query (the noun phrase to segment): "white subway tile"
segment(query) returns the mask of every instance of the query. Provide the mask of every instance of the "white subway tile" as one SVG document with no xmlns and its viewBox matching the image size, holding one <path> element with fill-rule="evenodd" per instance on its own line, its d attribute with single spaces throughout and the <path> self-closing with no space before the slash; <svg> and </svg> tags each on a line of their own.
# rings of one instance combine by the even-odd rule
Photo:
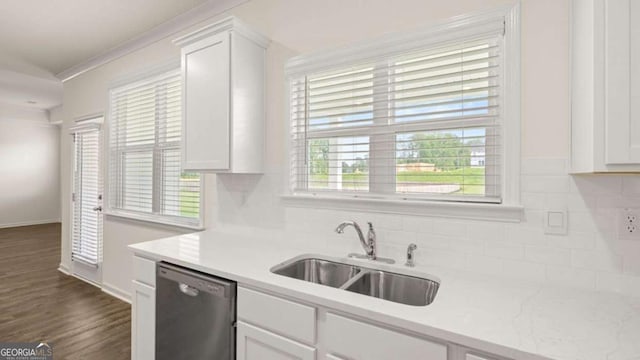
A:
<svg viewBox="0 0 640 360">
<path fill-rule="evenodd" d="M 398 230 L 403 230 L 403 220 L 402 216 L 398 215 L 388 214 L 375 214 L 370 221 L 374 224 L 375 229 Z"/>
<path fill-rule="evenodd" d="M 619 255 L 611 253 L 607 253 L 596 250 L 572 250 L 572 264 L 574 267 L 588 269 L 604 271 L 618 272 L 622 272 L 622 257 Z"/>
<path fill-rule="evenodd" d="M 567 160 L 563 158 L 523 158 L 521 162 L 521 173 L 527 175 L 567 175 Z"/>
<path fill-rule="evenodd" d="M 570 233 L 575 232 L 587 232 L 594 233 L 598 231 L 596 219 L 596 214 L 589 212 L 582 212 L 574 211 L 569 213 L 569 218 L 568 229 Z"/>
<path fill-rule="evenodd" d="M 485 240 L 485 249 L 484 254 L 489 256 L 501 258 L 506 259 L 522 259 L 524 256 L 524 246 L 515 242 L 505 241 L 499 241 Z"/>
<path fill-rule="evenodd" d="M 545 235 L 546 242 L 547 246 L 560 248 L 567 249 L 593 249 L 595 246 L 595 237 L 594 233 L 588 232 L 578 232 L 576 231 L 564 236 L 552 235 Z"/>
<path fill-rule="evenodd" d="M 402 224 L 403 230 L 411 232 L 415 232 L 420 234 L 425 233 L 433 233 L 433 223 L 432 219 L 426 217 L 414 216 L 404 216 L 402 219 Z"/>
<path fill-rule="evenodd" d="M 563 249 L 546 247 L 532 246 L 525 246 L 525 259 L 529 261 L 553 265 L 558 265 L 571 266 L 571 251 L 568 249 Z"/>
<path fill-rule="evenodd" d="M 640 176 L 635 174 L 633 175 L 628 175 L 622 176 L 622 190 L 623 194 L 628 195 L 633 195 L 640 196 Z"/>
<path fill-rule="evenodd" d="M 415 252 L 415 261 L 420 264 L 438 266 L 456 269 L 462 269 L 466 267 L 468 258 L 466 254 L 448 250 L 442 250 L 432 249 L 428 251 Z"/>
<path fill-rule="evenodd" d="M 528 227 L 520 225 L 506 225 L 506 230 L 505 241 L 519 244 L 538 245 L 543 245 L 546 241 L 544 235 L 543 229 L 539 227 L 536 228 L 532 227 Z"/>
<path fill-rule="evenodd" d="M 533 193 L 567 193 L 569 189 L 569 180 L 568 176 L 551 176 L 543 175 L 545 176 L 523 175 L 521 180 L 522 186 L 521 191 Z"/>
<path fill-rule="evenodd" d="M 468 225 L 469 239 L 486 240 L 498 240 L 500 241 L 505 239 L 505 226 L 503 223 L 481 222 L 473 222 Z"/>
<path fill-rule="evenodd" d="M 432 224 L 433 226 L 432 230 L 434 234 L 442 235 L 450 237 L 466 237 L 468 233 L 467 225 L 464 220 L 459 221 L 441 220 L 434 220 Z"/>
<path fill-rule="evenodd" d="M 574 193 L 569 193 L 567 196 L 567 207 L 569 211 L 586 211 L 596 208 L 597 202 L 597 195 L 590 194 Z"/>
<path fill-rule="evenodd" d="M 570 187 L 571 192 L 575 192 L 583 194 L 619 194 L 622 190 L 622 180 L 620 176 L 614 175 L 603 176 L 601 175 L 581 175 L 577 176 L 571 176 Z"/>
<path fill-rule="evenodd" d="M 544 210 L 548 209 L 553 210 L 558 210 L 568 209 L 568 202 L 569 202 L 567 193 L 550 193 L 546 195 L 546 206 Z"/>
<path fill-rule="evenodd" d="M 525 192 L 521 194 L 521 203 L 525 208 L 531 210 L 543 210 L 547 208 L 546 201 L 546 194 L 542 193 L 533 193 Z"/>
</svg>

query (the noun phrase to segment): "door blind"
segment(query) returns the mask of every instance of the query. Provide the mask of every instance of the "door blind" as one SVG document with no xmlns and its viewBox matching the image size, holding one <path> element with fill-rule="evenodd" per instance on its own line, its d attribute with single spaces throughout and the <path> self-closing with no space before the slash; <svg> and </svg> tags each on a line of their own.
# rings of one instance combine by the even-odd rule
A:
<svg viewBox="0 0 640 360">
<path fill-rule="evenodd" d="M 150 215 L 191 224 L 199 224 L 200 210 L 200 176 L 196 174 L 182 173 L 181 168 L 181 80 L 178 70 L 170 72 L 123 87 L 112 90 L 110 96 L 110 119 L 109 200 L 110 208 L 134 214 Z"/>
<path fill-rule="evenodd" d="M 74 133 L 75 156 L 74 173 L 73 225 L 72 244 L 72 259 L 77 261 L 96 266 L 101 262 L 102 246 L 102 216 L 99 211 L 102 201 L 102 186 L 100 176 L 100 129 L 94 128 Z"/>
<path fill-rule="evenodd" d="M 328 192 L 385 194 L 395 196 L 451 200 L 500 202 L 502 162 L 500 85 L 502 66 L 502 32 L 477 38 L 466 38 L 433 48 L 393 55 L 320 73 L 303 74 L 292 78 L 290 84 L 291 133 L 292 139 L 291 169 L 293 190 L 297 192 Z"/>
</svg>

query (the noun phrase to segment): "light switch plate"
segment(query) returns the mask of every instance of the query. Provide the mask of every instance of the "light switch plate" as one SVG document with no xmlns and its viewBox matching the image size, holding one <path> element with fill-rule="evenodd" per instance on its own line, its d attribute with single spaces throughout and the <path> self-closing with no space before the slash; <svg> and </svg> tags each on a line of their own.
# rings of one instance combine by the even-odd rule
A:
<svg viewBox="0 0 640 360">
<path fill-rule="evenodd" d="M 545 213 L 545 234 L 560 235 L 566 235 L 568 231 L 568 213 L 566 209 L 548 209 Z"/>
</svg>

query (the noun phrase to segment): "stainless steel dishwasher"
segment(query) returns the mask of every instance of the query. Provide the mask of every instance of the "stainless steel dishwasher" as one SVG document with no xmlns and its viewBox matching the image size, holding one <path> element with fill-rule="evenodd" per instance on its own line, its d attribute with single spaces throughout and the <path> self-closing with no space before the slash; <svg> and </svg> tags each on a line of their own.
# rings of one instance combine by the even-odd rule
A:
<svg viewBox="0 0 640 360">
<path fill-rule="evenodd" d="M 163 360 L 231 360 L 235 359 L 236 284 L 232 281 L 212 276 L 166 263 L 157 264 L 156 299 L 156 360 Z"/>
</svg>

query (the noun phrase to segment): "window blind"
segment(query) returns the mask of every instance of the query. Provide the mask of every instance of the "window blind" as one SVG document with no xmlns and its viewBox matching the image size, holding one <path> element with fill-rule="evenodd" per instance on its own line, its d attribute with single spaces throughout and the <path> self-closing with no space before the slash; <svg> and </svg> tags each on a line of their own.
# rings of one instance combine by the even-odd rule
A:
<svg viewBox="0 0 640 360">
<path fill-rule="evenodd" d="M 181 79 L 178 71 L 172 71 L 167 73 L 112 90 L 110 97 L 109 184 L 109 200 L 110 208 L 120 212 L 135 214 L 151 215 L 158 219 L 182 222 L 194 225 L 199 223 L 200 213 L 200 175 L 181 172 Z"/>
<path fill-rule="evenodd" d="M 72 236 L 72 259 L 96 266 L 101 262 L 102 246 L 102 215 L 97 211 L 102 202 L 100 172 L 100 131 L 96 128 L 73 132 L 75 150 L 74 171 L 73 223 Z"/>
<path fill-rule="evenodd" d="M 467 38 L 399 54 L 388 54 L 379 58 L 318 73 L 299 74 L 290 79 L 290 109 L 292 145 L 291 179 L 294 192 L 335 192 L 359 194 L 380 194 L 408 198 L 495 202 L 501 202 L 502 143 L 501 138 L 501 107 L 502 31 L 473 38 Z"/>
</svg>

